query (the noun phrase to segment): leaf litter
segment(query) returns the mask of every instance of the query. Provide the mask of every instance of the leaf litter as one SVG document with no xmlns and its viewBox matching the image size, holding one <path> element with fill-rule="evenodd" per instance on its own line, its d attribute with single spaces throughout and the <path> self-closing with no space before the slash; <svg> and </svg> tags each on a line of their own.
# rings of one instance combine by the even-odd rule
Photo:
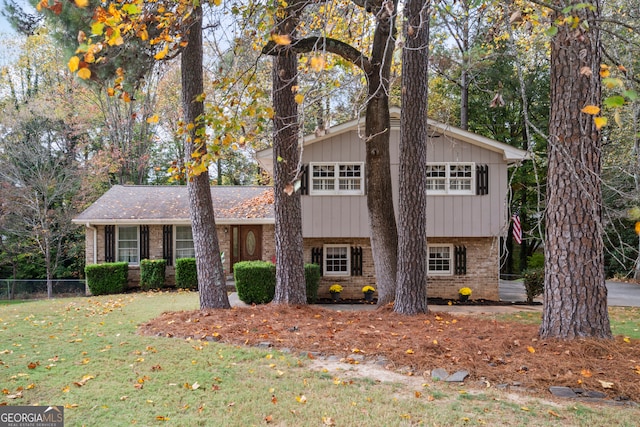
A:
<svg viewBox="0 0 640 427">
<path fill-rule="evenodd" d="M 409 377 L 426 376 L 434 369 L 441 368 L 451 372 L 468 370 L 467 384 L 499 386 L 547 397 L 551 386 L 563 386 L 605 393 L 609 399 L 640 402 L 640 340 L 619 336 L 612 340 L 579 339 L 571 341 L 538 339 L 538 325 L 499 321 L 485 317 L 433 312 L 421 315 L 407 316 L 394 313 L 390 305 L 371 311 L 338 311 L 316 306 L 293 306 L 268 304 L 266 305 L 219 310 L 167 312 L 140 327 L 140 333 L 147 335 L 214 341 L 235 345 L 266 346 L 305 354 L 309 358 L 336 356 L 341 362 L 355 364 L 374 362 L 393 372 L 400 372 Z"/>
</svg>

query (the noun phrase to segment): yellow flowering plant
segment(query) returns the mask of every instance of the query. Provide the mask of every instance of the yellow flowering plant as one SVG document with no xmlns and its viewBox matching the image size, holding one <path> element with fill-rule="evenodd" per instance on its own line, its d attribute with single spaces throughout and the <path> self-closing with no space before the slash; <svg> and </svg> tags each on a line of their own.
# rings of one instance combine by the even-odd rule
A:
<svg viewBox="0 0 640 427">
<path fill-rule="evenodd" d="M 365 293 L 371 292 L 375 292 L 375 288 L 373 286 L 367 285 L 362 288 L 362 292 Z"/>
<path fill-rule="evenodd" d="M 459 289 L 459 294 L 465 296 L 469 296 L 472 294 L 472 290 L 471 289 L 467 287 L 462 287 L 464 288 Z"/>
<path fill-rule="evenodd" d="M 342 286 L 336 283 L 331 286 L 329 290 L 330 293 L 338 293 L 342 292 L 343 288 Z"/>
</svg>

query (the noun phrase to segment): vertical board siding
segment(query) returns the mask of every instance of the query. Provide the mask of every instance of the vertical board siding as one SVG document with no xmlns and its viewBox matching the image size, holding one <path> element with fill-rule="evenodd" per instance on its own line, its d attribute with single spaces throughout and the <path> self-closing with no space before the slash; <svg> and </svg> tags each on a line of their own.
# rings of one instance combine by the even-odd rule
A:
<svg viewBox="0 0 640 427">
<path fill-rule="evenodd" d="M 480 237 L 497 236 L 503 233 L 506 220 L 507 166 L 503 159 L 502 154 L 440 134 L 438 138 L 430 138 L 427 150 L 428 162 L 474 162 L 488 167 L 488 195 L 440 196 L 428 196 L 427 201 L 427 236 L 432 237 Z M 302 196 L 303 220 L 303 236 L 308 237 L 369 237 L 366 196 Z M 303 154 L 303 163 L 330 161 L 365 161 L 364 142 L 360 140 L 356 131 L 350 131 L 305 147 Z M 392 183 L 394 190 L 394 204 L 397 212 L 398 176 L 398 162 L 399 130 L 391 129 L 391 163 Z"/>
</svg>

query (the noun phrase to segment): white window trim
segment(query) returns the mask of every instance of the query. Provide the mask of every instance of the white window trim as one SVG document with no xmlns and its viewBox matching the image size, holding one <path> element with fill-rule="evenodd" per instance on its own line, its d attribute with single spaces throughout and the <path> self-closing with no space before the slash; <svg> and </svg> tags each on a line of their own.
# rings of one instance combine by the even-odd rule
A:
<svg viewBox="0 0 640 427">
<path fill-rule="evenodd" d="M 453 276 L 455 267 L 454 265 L 455 261 L 454 246 L 453 244 L 428 244 L 427 257 L 427 266 L 428 270 L 427 274 L 433 276 Z M 439 271 L 431 270 L 429 264 L 429 257 L 431 248 L 441 248 L 445 247 L 449 248 L 449 255 L 450 253 L 449 262 L 449 271 Z"/>
<path fill-rule="evenodd" d="M 120 231 L 121 227 L 136 227 L 136 236 L 137 262 L 129 262 L 128 264 L 132 266 L 136 266 L 140 264 L 140 227 L 138 226 L 120 225 L 116 227 L 116 262 L 126 262 L 124 261 L 120 261 Z"/>
<path fill-rule="evenodd" d="M 351 276 L 351 246 L 347 244 L 324 244 L 323 247 L 323 275 L 326 276 L 338 277 L 339 276 Z M 344 272 L 327 271 L 327 248 L 346 248 L 347 258 L 347 262 L 346 271 Z"/>
<path fill-rule="evenodd" d="M 364 195 L 364 162 L 311 162 L 309 165 L 309 195 Z M 340 178 L 338 173 L 340 165 L 360 165 L 360 175 L 359 179 L 360 183 L 360 190 L 339 190 L 339 180 Z M 333 177 L 334 183 L 334 190 L 314 190 L 313 182 L 314 182 L 313 170 L 314 166 L 334 166 L 336 175 Z M 355 180 L 359 178 L 349 178 Z M 323 178 L 327 180 L 332 178 Z"/>
<path fill-rule="evenodd" d="M 179 259 L 178 254 L 177 241 L 178 243 L 178 235 L 177 230 L 178 232 L 178 227 L 192 227 L 189 225 L 174 225 L 173 240 L 173 248 L 174 266 L 176 260 Z M 193 230 L 192 232 L 192 244 L 193 242 Z M 195 256 L 195 251 L 194 253 L 194 258 Z"/>
<path fill-rule="evenodd" d="M 475 195 L 476 181 L 476 164 L 473 162 L 428 162 L 427 166 L 442 165 L 446 165 L 445 186 L 445 190 L 435 190 L 427 189 L 427 195 Z M 450 189 L 450 183 L 451 179 L 450 170 L 450 165 L 467 165 L 471 166 L 470 190 L 454 190 Z"/>
</svg>

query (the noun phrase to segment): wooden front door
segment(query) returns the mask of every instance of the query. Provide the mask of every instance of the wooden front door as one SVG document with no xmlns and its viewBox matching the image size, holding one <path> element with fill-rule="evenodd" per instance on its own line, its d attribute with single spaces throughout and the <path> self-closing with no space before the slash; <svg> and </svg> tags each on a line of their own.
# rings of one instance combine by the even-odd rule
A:
<svg viewBox="0 0 640 427">
<path fill-rule="evenodd" d="M 231 250 L 232 254 L 231 259 L 231 267 L 233 270 L 233 265 L 237 262 L 243 261 L 258 260 L 262 260 L 262 225 L 244 225 L 240 226 L 231 226 Z"/>
</svg>

